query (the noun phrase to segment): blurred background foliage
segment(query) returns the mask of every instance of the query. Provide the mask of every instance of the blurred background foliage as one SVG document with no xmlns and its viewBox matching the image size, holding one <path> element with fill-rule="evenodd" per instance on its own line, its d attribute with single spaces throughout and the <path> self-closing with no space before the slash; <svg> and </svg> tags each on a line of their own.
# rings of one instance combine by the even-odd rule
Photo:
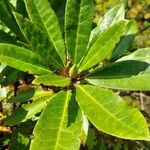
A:
<svg viewBox="0 0 150 150">
<path fill-rule="evenodd" d="M 150 0 L 95 0 L 95 13 L 94 22 L 98 22 L 107 11 L 111 8 L 117 4 L 122 3 L 124 3 L 126 8 L 126 18 L 131 19 L 135 19 L 137 23 L 138 27 L 138 33 L 132 46 L 131 49 L 136 50 L 134 49 L 145 47 L 150 47 Z"/>
</svg>

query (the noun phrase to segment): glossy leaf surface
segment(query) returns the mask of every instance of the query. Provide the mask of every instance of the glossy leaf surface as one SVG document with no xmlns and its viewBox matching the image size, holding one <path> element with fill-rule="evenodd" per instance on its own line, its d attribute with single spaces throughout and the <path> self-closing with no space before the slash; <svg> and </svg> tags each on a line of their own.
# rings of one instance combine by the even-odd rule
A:
<svg viewBox="0 0 150 150">
<path fill-rule="evenodd" d="M 44 75 L 36 77 L 36 79 L 31 83 L 36 84 L 42 84 L 50 86 L 60 86 L 60 87 L 69 85 L 71 82 L 72 81 L 68 78 L 60 76 L 53 74 L 48 74 Z"/>
<path fill-rule="evenodd" d="M 135 60 L 149 63 L 150 65 L 150 48 L 142 48 L 140 49 L 139 49 L 129 55 L 123 57 L 116 61 L 132 60 Z"/>
<path fill-rule="evenodd" d="M 43 111 L 37 123 L 33 132 L 34 136 L 34 139 L 32 140 L 30 149 L 33 150 L 37 150 L 40 146 L 42 150 L 43 149 L 60 150 L 69 149 L 74 150 L 78 150 L 80 145 L 79 136 L 81 131 L 82 125 L 81 117 L 81 113 L 77 104 L 74 98 L 72 97 L 71 96 L 71 92 L 61 91 L 53 97 L 46 107 Z"/>
<path fill-rule="evenodd" d="M 130 20 L 132 21 L 129 21 L 128 25 L 127 25 L 125 30 L 122 36 L 120 41 L 116 47 L 112 56 L 112 59 L 117 59 L 124 54 L 124 53 L 131 45 L 131 44 L 133 41 L 137 32 L 137 25 L 135 21 L 134 20 Z"/>
<path fill-rule="evenodd" d="M 79 103 L 80 108 L 81 108 L 90 121 L 92 122 L 95 127 L 102 131 L 112 135 L 115 136 L 122 138 L 135 140 L 150 140 L 150 136 L 148 127 L 144 118 L 140 112 L 137 109 L 127 105 L 127 103 L 120 97 L 116 94 L 109 90 L 98 87 L 90 86 L 86 85 L 84 86 L 77 86 L 77 100 Z"/>
<path fill-rule="evenodd" d="M 138 90 L 149 91 L 150 89 L 150 73 L 146 72 L 150 67 L 150 66 L 148 63 L 140 61 L 134 60 L 125 60 L 127 61 L 122 61 L 114 63 L 103 68 L 95 70 L 95 71 L 87 76 L 86 80 L 90 83 L 97 86 L 105 87 L 114 89 L 133 90 Z"/>
<path fill-rule="evenodd" d="M 107 56 L 111 55 L 114 48 L 117 43 L 119 42 L 121 35 L 125 28 L 127 23 L 126 21 L 120 21 L 112 26 L 106 30 L 101 34 L 100 34 L 98 38 L 91 48 L 90 49 L 85 57 L 82 62 L 79 68 L 80 72 L 88 69 L 99 63 L 99 62 L 104 60 Z"/>
<path fill-rule="evenodd" d="M 95 42 L 99 35 L 112 25 L 118 22 L 119 21 L 123 20 L 125 16 L 125 10 L 123 5 L 121 4 L 122 5 L 118 5 L 114 7 L 105 14 L 103 20 L 100 22 L 99 23 L 96 28 L 94 28 L 91 32 L 89 44 L 90 48 L 91 46 L 94 42 Z"/>
<path fill-rule="evenodd" d="M 49 39 L 53 44 L 54 47 L 59 54 L 64 64 L 65 64 L 66 59 L 65 56 L 65 50 L 64 41 L 63 39 L 61 30 L 58 19 L 49 2 L 47 1 L 49 0 L 25 0 L 26 7 L 28 12 L 28 14 L 33 23 L 43 31 L 46 33 L 49 38 Z"/>
<path fill-rule="evenodd" d="M 68 53 L 71 59 L 74 63 L 78 63 L 81 59 L 86 50 L 89 39 L 90 33 L 92 26 L 93 7 L 93 5 L 92 0 L 67 0 L 65 16 L 65 31 L 66 45 Z"/>
<path fill-rule="evenodd" d="M 10 66 L 22 71 L 27 72 L 34 74 L 45 74 L 50 72 L 43 64 L 43 59 L 38 55 L 28 50 L 27 49 L 12 45 L 8 44 L 0 44 L 0 62 L 2 62 L 8 64 Z"/>
</svg>

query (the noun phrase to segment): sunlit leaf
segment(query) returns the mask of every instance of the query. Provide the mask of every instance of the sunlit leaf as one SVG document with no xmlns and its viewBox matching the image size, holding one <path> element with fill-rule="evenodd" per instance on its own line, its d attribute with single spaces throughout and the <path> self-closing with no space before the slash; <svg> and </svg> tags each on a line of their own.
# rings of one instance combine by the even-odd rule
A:
<svg viewBox="0 0 150 150">
<path fill-rule="evenodd" d="M 135 108 L 132 107 L 127 105 L 127 104 L 121 97 L 109 90 L 100 88 L 101 87 L 96 87 L 88 85 L 83 85 L 79 86 L 78 84 L 77 89 L 77 100 L 79 103 L 79 105 L 85 114 L 95 127 L 102 131 L 112 135 L 115 136 L 122 138 L 136 140 L 149 140 L 150 142 L 150 134 L 145 120 L 141 113 Z"/>
<path fill-rule="evenodd" d="M 70 84 L 71 82 L 72 81 L 68 78 L 60 76 L 53 74 L 47 74 L 45 75 L 44 75 L 36 77 L 36 79 L 31 83 L 36 84 L 42 84 L 50 86 L 66 86 Z"/>
<path fill-rule="evenodd" d="M 71 59 L 74 63 L 78 63 L 81 59 L 86 50 L 89 39 L 90 33 L 92 27 L 93 5 L 92 0 L 67 0 L 65 16 L 65 31 L 66 45 L 68 53 Z"/>
<path fill-rule="evenodd" d="M 88 75 L 86 79 L 88 82 L 94 85 L 104 87 L 115 89 L 130 90 L 138 90 L 149 91 L 150 89 L 150 72 L 146 71 L 150 68 L 150 64 L 149 64 L 145 62 L 134 60 L 123 60 L 125 61 L 120 61 L 107 66 L 103 68 L 98 69 Z"/>
<path fill-rule="evenodd" d="M 49 102 L 46 107 L 43 111 L 39 119 L 33 132 L 34 136 L 34 139 L 32 140 L 30 149 L 33 150 L 37 150 L 39 146 L 43 148 L 41 149 L 61 150 L 67 149 L 74 150 L 78 150 L 80 146 L 80 142 L 79 137 L 81 131 L 82 125 L 81 116 L 82 118 L 82 116 L 77 103 L 73 97 L 71 96 L 71 92 L 61 91 L 53 97 L 52 98 Z"/>
<path fill-rule="evenodd" d="M 124 20 L 125 21 L 121 21 L 115 24 L 106 30 L 101 34 L 99 36 L 95 43 L 92 46 L 83 60 L 79 67 L 80 72 L 88 69 L 99 63 L 99 62 L 104 60 L 107 56 L 111 55 L 113 50 L 115 46 L 119 41 L 122 33 L 124 30 L 126 26 L 127 22 Z"/>
<path fill-rule="evenodd" d="M 27 72 L 34 74 L 45 74 L 51 72 L 42 64 L 44 64 L 43 59 L 38 55 L 28 50 L 27 49 L 12 45 L 8 44 L 0 44 L 0 62 L 6 63 L 8 65 L 22 71 Z"/>
</svg>

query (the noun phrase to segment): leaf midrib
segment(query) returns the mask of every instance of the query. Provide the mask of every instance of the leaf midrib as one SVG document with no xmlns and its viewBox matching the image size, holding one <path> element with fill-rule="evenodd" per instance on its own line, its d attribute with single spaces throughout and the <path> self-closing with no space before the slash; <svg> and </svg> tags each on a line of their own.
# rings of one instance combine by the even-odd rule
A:
<svg viewBox="0 0 150 150">
<path fill-rule="evenodd" d="M 34 64 L 28 63 L 26 63 L 26 62 L 22 60 L 18 60 L 17 58 L 12 58 L 8 56 L 4 55 L 2 55 L 0 53 L 0 56 L 2 56 L 2 57 L 10 59 L 13 63 L 14 59 L 16 62 L 20 62 L 27 65 L 28 67 L 28 64 L 31 66 L 36 67 L 40 69 L 42 70 L 40 71 L 45 71 L 49 73 L 52 71 L 48 70 L 47 69 L 40 66 L 32 65 Z"/>
<path fill-rule="evenodd" d="M 135 132 L 139 134 L 139 132 L 137 132 L 137 130 L 130 126 L 128 126 L 124 123 L 119 121 L 121 120 L 118 119 L 113 115 L 105 108 L 96 101 L 95 98 L 94 98 L 85 90 L 80 86 L 77 86 L 86 94 L 94 101 L 95 101 L 96 104 L 100 106 L 100 108 L 101 108 L 111 116 L 116 120 L 118 121 L 116 122 L 119 122 L 125 126 L 126 127 L 130 129 L 131 131 L 133 128 L 134 132 Z M 140 117 L 134 122 L 135 124 Z M 133 124 L 133 123 L 132 122 L 132 124 Z M 141 134 L 141 133 L 140 132 L 140 134 Z"/>
<path fill-rule="evenodd" d="M 82 0 L 80 2 L 79 10 L 78 21 L 78 26 L 76 32 L 76 37 L 75 41 L 76 39 L 75 45 L 74 58 L 74 63 L 76 63 L 77 57 L 76 59 L 77 55 L 77 50 L 78 36 L 79 30 L 80 16 L 81 8 Z"/>
<path fill-rule="evenodd" d="M 22 31 L 22 34 L 23 34 L 26 39 L 32 48 L 35 50 L 36 48 L 37 47 L 33 46 L 32 42 L 30 42 L 30 39 L 29 41 L 25 33 L 24 34 L 24 30 L 23 32 L 22 29 L 21 25 L 20 24 L 17 19 L 16 20 L 21 31 Z M 57 60 L 56 62 L 56 58 L 55 60 L 51 55 L 50 57 L 52 60 L 53 61 L 61 68 L 62 68 L 62 66 Z M 31 20 L 29 20 L 25 18 L 24 19 L 29 22 Z M 42 48 L 46 50 L 43 45 L 42 44 Z M 17 13 L 13 12 L 13 14 L 15 14 L 19 15 Z M 34 27 L 38 29 L 36 30 L 39 30 L 37 26 Z M 18 16 L 14 15 L 15 17 L 16 19 L 17 17 Z M 38 53 L 39 55 L 39 51 L 35 51 Z M 33 25 L 34 25 L 34 24 L 33 23 Z"/>
<path fill-rule="evenodd" d="M 93 55 L 91 55 L 90 59 L 83 65 L 84 66 L 80 68 L 80 72 L 81 70 L 82 72 L 87 65 L 88 63 L 89 65 L 89 61 L 90 63 L 92 59 L 96 57 L 94 56 L 98 55 L 96 54 L 100 52 L 100 51 L 98 52 Z M 115 37 L 117 32 L 117 30 L 114 35 L 113 33 L 113 35 L 106 43 L 106 44 L 101 47 L 101 50 L 105 48 L 103 47 L 107 47 L 106 46 L 109 42 L 112 38 L 113 40 L 113 37 Z M 106 57 L 110 55 L 111 53 L 111 52 L 107 54 L 108 55 L 104 57 Z M 89 49 L 93 49 L 93 48 L 95 44 L 93 44 L 93 46 Z M 98 38 L 95 43 L 100 39 Z M 89 51 L 89 55 L 90 53 L 92 51 Z M 104 35 L 104 33 L 100 34 L 103 35 Z M 86 59 L 86 58 L 87 57 L 83 58 Z M 88 57 L 88 52 L 87 55 Z M 101 61 L 100 59 L 99 61 Z M 107 30 L 106 29 L 106 31 L 107 31 Z M 83 61 L 84 63 L 84 60 Z"/>
<path fill-rule="evenodd" d="M 44 28 L 47 33 L 47 34 L 50 39 L 49 41 L 51 43 L 51 41 L 52 41 L 53 45 L 59 57 L 59 56 L 63 64 L 63 61 L 59 54 L 56 47 L 54 43 L 55 43 L 49 34 L 49 32 L 48 32 L 47 26 L 45 25 L 45 23 L 42 18 L 41 15 L 42 16 L 41 13 L 38 11 L 38 9 L 37 9 L 37 5 L 35 4 L 35 1 L 33 0 L 34 5 L 39 15 L 38 16 L 39 16 L 42 22 L 42 23 L 44 25 Z M 52 40 L 50 41 L 50 40 Z"/>
<path fill-rule="evenodd" d="M 62 132 L 61 128 L 62 129 L 65 116 L 66 111 L 67 109 L 69 96 L 70 94 L 68 93 L 70 93 L 68 90 L 65 101 L 64 108 L 62 115 L 62 119 L 61 120 L 60 125 L 57 136 L 56 140 L 57 138 L 56 143 L 54 149 L 54 150 L 58 150 L 57 149 L 59 145 L 59 141 L 61 134 L 61 130 Z"/>
</svg>

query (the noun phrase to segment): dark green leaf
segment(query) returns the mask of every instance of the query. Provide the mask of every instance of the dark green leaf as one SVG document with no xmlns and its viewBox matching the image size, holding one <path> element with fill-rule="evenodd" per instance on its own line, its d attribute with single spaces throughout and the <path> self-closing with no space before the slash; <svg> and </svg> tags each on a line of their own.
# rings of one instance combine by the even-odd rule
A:
<svg viewBox="0 0 150 150">
<path fill-rule="evenodd" d="M 40 29 L 46 33 L 49 39 L 53 44 L 54 47 L 61 58 L 63 62 L 64 66 L 66 64 L 65 51 L 65 47 L 63 38 L 61 30 L 58 19 L 48 0 L 25 0 L 26 7 L 28 12 L 28 14 L 33 23 Z"/>
<path fill-rule="evenodd" d="M 62 33 L 64 30 L 64 21 L 65 13 L 65 9 L 66 1 L 68 0 L 49 0 L 50 3 L 58 18 L 60 25 L 62 29 Z"/>
<path fill-rule="evenodd" d="M 39 113 L 46 105 L 49 100 L 50 100 L 51 94 L 51 92 L 49 96 L 47 96 L 43 97 L 34 101 L 31 103 L 26 104 L 22 105 L 23 106 L 13 111 L 12 114 L 3 120 L 5 125 L 9 125 L 11 126 L 21 123 L 19 122 L 24 122 L 28 120 L 29 119 L 30 119 L 35 116 L 35 114 Z"/>
<path fill-rule="evenodd" d="M 18 35 L 18 37 L 24 40 L 24 38 L 21 32 L 20 31 L 18 26 L 12 13 L 12 9 L 13 11 L 14 9 L 10 2 L 8 1 L 10 0 L 1 0 L 0 3 L 0 20 L 12 31 L 17 35 Z"/>
<path fill-rule="evenodd" d="M 124 53 L 131 45 L 131 44 L 133 41 L 135 37 L 135 35 L 137 32 L 137 25 L 135 21 L 134 20 L 130 20 L 132 21 L 129 21 L 128 25 L 127 25 L 125 30 L 120 41 L 116 47 L 112 56 L 112 59 L 117 59 L 124 54 Z"/>
<path fill-rule="evenodd" d="M 27 11 L 26 10 L 24 0 L 17 0 L 16 5 L 16 10 L 20 15 L 21 13 L 24 17 L 28 17 Z"/>
<path fill-rule="evenodd" d="M 15 44 L 16 43 L 16 39 L 8 34 L 8 33 L 3 32 L 5 31 L 0 31 L 0 43 L 10 43 Z"/>
<path fill-rule="evenodd" d="M 28 90 L 20 92 L 15 96 L 13 96 L 9 99 L 8 100 L 9 103 L 23 102 L 29 100 L 34 96 L 35 90 L 34 88 L 29 88 Z"/>
<path fill-rule="evenodd" d="M 16 13 L 14 13 L 15 17 L 20 28 L 22 32 L 27 39 L 29 43 L 30 43 L 32 47 L 31 50 L 36 52 L 42 56 L 47 64 L 51 64 L 57 68 L 62 68 L 63 64 L 59 55 L 55 50 L 48 39 L 46 34 L 44 33 L 38 28 L 27 19 L 25 19 L 20 15 Z"/>
</svg>

